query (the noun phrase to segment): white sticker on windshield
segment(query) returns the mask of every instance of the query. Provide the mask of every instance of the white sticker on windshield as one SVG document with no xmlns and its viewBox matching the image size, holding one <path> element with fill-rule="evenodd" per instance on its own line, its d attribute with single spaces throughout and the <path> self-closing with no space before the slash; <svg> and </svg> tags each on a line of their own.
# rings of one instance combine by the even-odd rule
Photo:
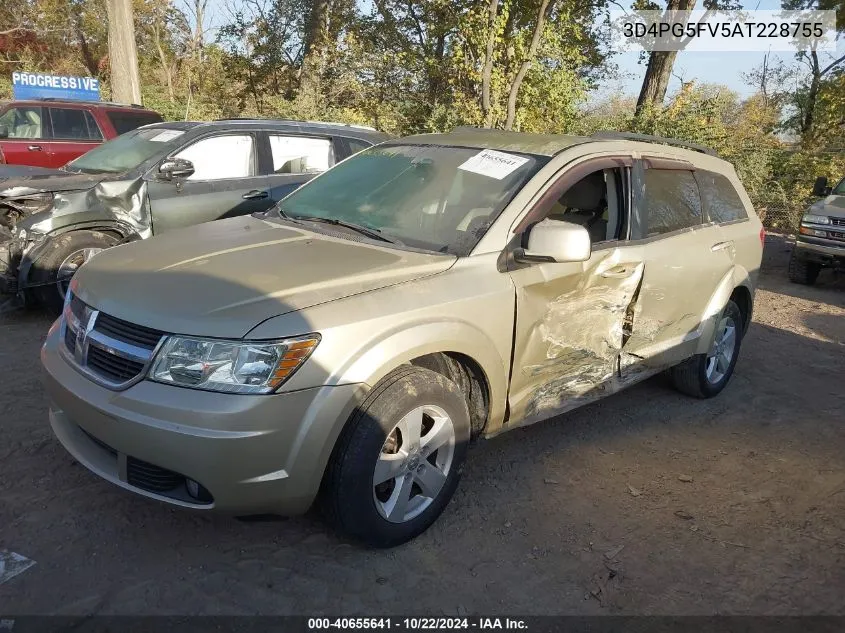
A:
<svg viewBox="0 0 845 633">
<path fill-rule="evenodd" d="M 500 152 L 495 150 L 485 149 L 467 160 L 457 168 L 501 180 L 529 161 L 529 159 L 511 154 Z"/>
<path fill-rule="evenodd" d="M 175 130 L 164 130 L 155 136 L 149 139 L 150 141 L 157 142 L 166 142 L 171 140 L 180 136 L 185 133 L 183 131 Z"/>
</svg>

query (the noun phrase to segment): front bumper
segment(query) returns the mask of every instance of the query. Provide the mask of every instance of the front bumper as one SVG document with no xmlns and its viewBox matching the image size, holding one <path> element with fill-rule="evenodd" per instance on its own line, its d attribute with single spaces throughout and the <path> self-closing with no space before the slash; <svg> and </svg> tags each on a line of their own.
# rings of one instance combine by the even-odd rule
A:
<svg viewBox="0 0 845 633">
<path fill-rule="evenodd" d="M 798 259 L 827 265 L 845 267 L 845 242 L 827 239 L 811 237 L 801 235 L 797 237 L 795 245 L 795 254 Z"/>
<path fill-rule="evenodd" d="M 41 353 L 46 387 L 50 397 L 50 421 L 56 437 L 79 462 L 100 476 L 128 490 L 175 505 L 202 510 L 215 510 L 240 514 L 275 513 L 291 515 L 305 512 L 316 498 L 325 466 L 340 430 L 367 391 L 364 385 L 321 387 L 275 395 L 243 395 L 206 392 L 142 381 L 124 391 L 113 391 L 92 382 L 59 355 L 58 321 L 51 329 Z M 211 495 L 200 501 L 188 493 L 186 478 L 200 484 Z M 168 491 L 159 488 L 174 484 Z"/>
</svg>

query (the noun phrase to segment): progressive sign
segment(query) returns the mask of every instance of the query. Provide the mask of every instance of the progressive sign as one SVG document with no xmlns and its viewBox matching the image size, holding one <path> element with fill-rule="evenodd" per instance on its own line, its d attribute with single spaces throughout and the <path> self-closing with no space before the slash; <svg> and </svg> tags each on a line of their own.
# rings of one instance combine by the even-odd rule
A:
<svg viewBox="0 0 845 633">
<path fill-rule="evenodd" d="M 100 97 L 100 83 L 98 79 L 91 77 L 59 76 L 45 74 L 21 72 L 12 72 L 13 97 L 20 100 L 42 98 L 50 98 L 70 100 L 98 101 Z"/>
</svg>

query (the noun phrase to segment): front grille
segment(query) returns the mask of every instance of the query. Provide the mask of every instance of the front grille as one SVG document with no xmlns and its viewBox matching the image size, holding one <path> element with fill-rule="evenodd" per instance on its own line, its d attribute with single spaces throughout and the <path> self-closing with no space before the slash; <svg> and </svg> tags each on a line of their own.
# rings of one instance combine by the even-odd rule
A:
<svg viewBox="0 0 845 633">
<path fill-rule="evenodd" d="M 136 361 L 112 354 L 94 345 L 89 345 L 86 363 L 88 368 L 92 370 L 96 373 L 115 383 L 122 383 L 130 380 L 136 377 L 144 368 L 144 364 Z"/>
<path fill-rule="evenodd" d="M 163 335 L 160 331 L 148 327 L 137 325 L 95 310 L 87 305 L 75 295 L 70 296 L 70 310 L 76 319 L 67 319 L 64 325 L 64 344 L 74 358 L 70 359 L 94 379 L 100 379 L 114 387 L 123 386 L 140 377 Z M 76 321 L 78 328 L 74 325 L 71 321 Z"/>
<path fill-rule="evenodd" d="M 65 345 L 72 354 L 75 350 L 76 340 L 76 336 L 72 329 L 66 326 L 65 331 Z"/>
<path fill-rule="evenodd" d="M 161 338 L 163 333 L 154 329 L 130 323 L 104 313 L 100 313 L 96 320 L 94 328 L 97 331 L 124 342 L 151 350 L 155 348 Z"/>
<path fill-rule="evenodd" d="M 842 240 L 845 239 L 845 232 L 832 231 L 828 231 L 828 235 L 830 238 Z"/>
<path fill-rule="evenodd" d="M 147 491 L 159 493 L 171 491 L 182 485 L 185 479 L 182 475 L 129 456 L 127 456 L 127 483 Z"/>
<path fill-rule="evenodd" d="M 845 226 L 845 218 L 831 217 L 830 216 L 830 221 L 832 225 L 837 226 Z"/>
</svg>

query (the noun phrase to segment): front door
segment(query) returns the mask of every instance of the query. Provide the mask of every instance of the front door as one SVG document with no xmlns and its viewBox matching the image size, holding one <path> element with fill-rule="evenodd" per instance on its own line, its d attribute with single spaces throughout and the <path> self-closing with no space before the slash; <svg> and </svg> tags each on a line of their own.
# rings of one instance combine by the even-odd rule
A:
<svg viewBox="0 0 845 633">
<path fill-rule="evenodd" d="M 271 203 L 265 176 L 258 175 L 257 142 L 253 133 L 236 133 L 205 136 L 171 155 L 189 160 L 194 166 L 194 174 L 187 178 L 179 178 L 169 181 L 154 178 L 150 181 L 148 189 L 154 234 L 158 234 L 169 230 L 238 215 L 243 215 L 267 209 Z"/>
<path fill-rule="evenodd" d="M 4 133 L 0 140 L 0 145 L 7 164 L 14 165 L 24 165 L 42 167 L 55 167 L 51 156 L 47 123 L 44 118 L 44 109 L 39 106 L 12 106 L 0 115 L 0 128 Z"/>
<path fill-rule="evenodd" d="M 629 339 L 632 313 L 645 269 L 643 248 L 626 240 L 628 228 L 629 167 L 617 166 L 614 160 L 594 161 L 594 168 L 582 176 L 572 185 L 563 187 L 562 195 L 547 196 L 530 214 L 535 222 L 545 217 L 582 224 L 589 230 L 593 241 L 593 251 L 588 261 L 577 263 L 545 263 L 520 266 L 510 272 L 516 291 L 516 321 L 512 373 L 509 393 L 510 417 L 518 424 L 528 424 L 553 416 L 607 394 L 620 387 L 619 358 Z M 565 183 L 566 170 L 559 179 Z"/>
</svg>

